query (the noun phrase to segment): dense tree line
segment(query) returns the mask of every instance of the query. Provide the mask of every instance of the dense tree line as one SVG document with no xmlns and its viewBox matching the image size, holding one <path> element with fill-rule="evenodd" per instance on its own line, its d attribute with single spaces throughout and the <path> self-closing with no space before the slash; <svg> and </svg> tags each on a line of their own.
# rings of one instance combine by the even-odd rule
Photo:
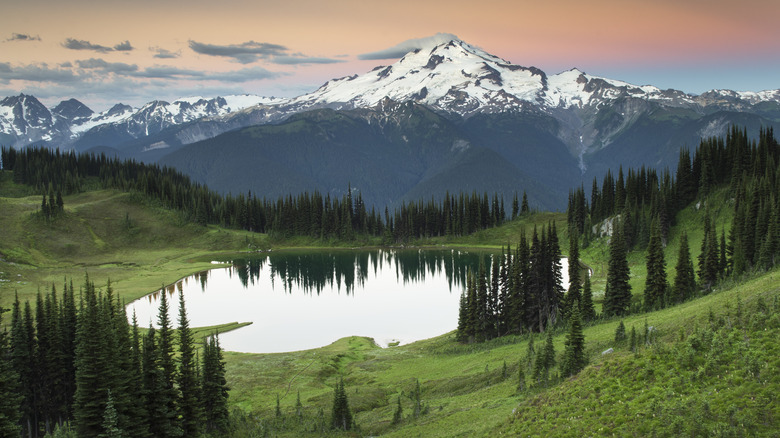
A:
<svg viewBox="0 0 780 438">
<path fill-rule="evenodd" d="M 668 169 L 660 173 L 644 166 L 637 170 L 629 169 L 626 178 L 621 166 L 616 179 L 610 170 L 604 176 L 600 186 L 594 177 L 589 203 L 582 187 L 570 192 L 567 214 L 568 224 L 587 240 L 593 232 L 583 233 L 609 218 L 619 215 L 623 223 L 628 248 L 644 249 L 649 242 L 652 220 L 658 220 L 662 241 L 665 242 L 676 214 L 696 199 L 702 199 L 716 188 L 726 185 L 737 203 L 736 213 L 749 220 L 733 238 L 743 238 L 747 253 L 746 265 L 752 267 L 759 257 L 760 247 L 756 247 L 754 240 L 757 230 L 765 236 L 771 222 L 753 223 L 760 217 L 772 217 L 772 208 L 777 208 L 778 176 L 780 161 L 780 150 L 772 128 L 760 129 L 758 142 L 749 140 L 746 130 L 732 127 L 724 139 L 715 137 L 702 140 L 692 156 L 688 148 L 682 148 L 674 177 Z"/>
<path fill-rule="evenodd" d="M 589 281 L 585 283 L 588 289 L 581 292 L 579 287 L 571 287 L 568 294 L 561 285 L 562 271 L 561 256 L 555 224 L 551 223 L 548 227 L 542 227 L 541 235 L 535 227 L 530 241 L 523 232 L 515 251 L 507 248 L 506 253 L 493 257 L 489 267 L 482 263 L 476 273 L 472 271 L 467 274 L 466 287 L 460 299 L 457 339 L 462 342 L 479 342 L 512 333 L 543 332 L 565 316 L 572 315 L 575 307 L 578 319 L 583 314 L 590 318 L 594 317 Z M 577 269 L 578 263 L 571 261 L 572 269 Z M 575 293 L 576 298 L 568 298 Z"/>
<path fill-rule="evenodd" d="M 188 177 L 171 168 L 108 157 L 101 155 L 54 151 L 42 148 L 10 149 L 2 148 L 2 168 L 13 170 L 15 182 L 32 186 L 50 199 L 44 199 L 43 212 L 56 205 L 61 209 L 61 194 L 72 194 L 91 187 L 97 187 L 139 192 L 159 202 L 164 206 L 184 212 L 191 220 L 202 225 L 211 224 L 277 235 L 282 237 L 301 236 L 328 239 L 351 240 L 364 236 L 382 236 L 388 244 L 416 238 L 451 235 L 456 236 L 469 234 L 482 229 L 501 225 L 507 218 L 503 197 L 463 193 L 456 195 L 445 194 L 444 199 L 404 203 L 392 213 L 385 207 L 384 216 L 373 207 L 366 206 L 359 191 L 349 188 L 340 199 L 317 191 L 281 197 L 274 201 L 251 194 L 221 195 L 200 184 L 192 182 Z M 521 206 L 516 195 L 513 203 L 512 218 L 529 212 L 527 197 L 524 192 Z"/>
<path fill-rule="evenodd" d="M 202 361 L 198 361 L 183 302 L 180 298 L 178 330 L 174 331 L 168 315 L 166 293 L 162 293 L 157 329 L 151 327 L 142 336 L 134 319 L 130 325 L 122 302 L 115 296 L 110 283 L 100 292 L 88 278 L 78 293 L 80 299 L 76 304 L 73 283 L 66 283 L 60 296 L 52 286 L 51 292 L 38 295 L 34 312 L 29 302 L 21 304 L 17 298 L 13 306 L 9 347 L 5 342 L 5 336 L 0 337 L 0 372 L 0 388 L 6 414 L 0 417 L 0 430 L 12 431 L 1 435 L 35 437 L 56 433 L 66 436 L 93 437 L 103 436 L 160 437 L 198 436 L 223 433 L 228 426 L 227 397 L 224 363 L 216 336 L 210 337 L 203 346 Z"/>
<path fill-rule="evenodd" d="M 582 243 L 586 245 L 593 233 L 600 234 L 602 229 L 611 228 L 610 256 L 604 304 L 605 315 L 621 315 L 630 311 L 631 296 L 625 259 L 627 249 L 647 249 L 647 274 L 643 306 L 649 311 L 688 299 L 699 291 L 707 292 L 725 276 L 738 276 L 748 271 L 768 269 L 776 265 L 780 251 L 780 159 L 780 148 L 771 128 L 761 129 L 757 140 L 750 141 L 745 130 L 732 127 L 725 138 L 703 138 L 692 157 L 688 149 L 681 149 L 675 177 L 667 170 L 659 177 L 656 172 L 643 167 L 638 171 L 630 170 L 624 180 L 622 167 L 616 181 L 609 171 L 600 187 L 594 179 L 589 206 L 582 188 L 570 193 L 567 217 L 570 233 L 584 233 Z M 703 237 L 695 272 L 686 232 L 682 232 L 674 281 L 670 284 L 666 271 L 663 251 L 670 226 L 678 211 L 697 200 L 704 209 Z M 724 229 L 718 230 L 708 211 L 707 196 L 718 188 L 727 188 L 729 197 L 734 206 L 734 218 L 728 233 Z"/>
</svg>

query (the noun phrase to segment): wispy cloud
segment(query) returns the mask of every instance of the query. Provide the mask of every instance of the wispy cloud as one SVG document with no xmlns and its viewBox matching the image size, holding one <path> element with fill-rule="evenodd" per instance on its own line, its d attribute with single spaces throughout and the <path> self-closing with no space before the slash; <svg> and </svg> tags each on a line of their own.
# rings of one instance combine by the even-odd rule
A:
<svg viewBox="0 0 780 438">
<path fill-rule="evenodd" d="M 196 70 L 186 69 L 170 66 L 161 66 L 158 65 L 149 67 L 132 75 L 132 76 L 140 78 L 159 79 L 179 79 L 192 78 L 196 79 L 203 78 L 208 76 L 207 72 Z"/>
<path fill-rule="evenodd" d="M 208 75 L 208 79 L 218 81 L 236 83 L 278 78 L 289 75 L 290 73 L 270 71 L 261 67 L 253 67 L 234 71 L 219 73 L 212 73 Z"/>
<path fill-rule="evenodd" d="M 289 49 L 283 45 L 250 41 L 238 44 L 228 45 L 217 45 L 197 42 L 190 40 L 189 47 L 197 53 L 205 55 L 230 58 L 234 61 L 243 64 L 248 64 L 256 62 L 260 60 L 265 60 L 273 64 L 284 65 L 327 64 L 345 62 L 342 60 L 323 57 L 313 57 L 307 56 L 301 53 L 290 53 Z"/>
<path fill-rule="evenodd" d="M 0 82 L 6 83 L 12 80 L 20 80 L 32 82 L 74 83 L 81 79 L 70 70 L 59 68 L 51 68 L 46 64 L 34 64 L 18 67 L 11 66 L 10 63 L 0 63 Z"/>
<path fill-rule="evenodd" d="M 138 66 L 134 64 L 129 64 L 118 62 L 114 63 L 105 61 L 105 60 L 97 58 L 92 58 L 85 60 L 77 60 L 76 64 L 79 68 L 89 70 L 98 70 L 102 72 L 120 74 L 124 75 L 138 71 Z"/>
<path fill-rule="evenodd" d="M 158 47 L 150 47 L 149 50 L 155 53 L 154 58 L 163 59 L 173 59 L 181 57 L 181 51 L 174 52 Z"/>
<path fill-rule="evenodd" d="M 27 34 L 13 33 L 11 37 L 6 40 L 7 41 L 41 41 L 41 39 L 38 35 L 34 36 Z"/>
<path fill-rule="evenodd" d="M 272 63 L 282 65 L 294 65 L 317 64 L 329 64 L 345 62 L 345 60 L 321 57 L 310 57 L 302 55 L 286 55 L 284 56 L 274 56 L 271 60 Z"/>
<path fill-rule="evenodd" d="M 432 36 L 421 38 L 407 40 L 389 48 L 373 52 L 358 55 L 358 59 L 363 60 L 397 59 L 416 49 L 426 48 L 445 43 L 454 39 L 459 39 L 454 34 L 444 33 L 438 33 Z"/>
<path fill-rule="evenodd" d="M 62 44 L 63 47 L 73 50 L 84 50 L 95 51 L 101 53 L 106 53 L 114 51 L 120 51 L 125 52 L 135 50 L 128 40 L 117 44 L 112 47 L 110 47 L 98 44 L 94 44 L 85 40 L 79 40 L 72 38 L 67 38 Z"/>
<path fill-rule="evenodd" d="M 120 43 L 113 46 L 113 50 L 118 51 L 130 51 L 134 50 L 134 47 L 130 44 L 129 39 L 125 41 Z"/>
<path fill-rule="evenodd" d="M 217 45 L 197 42 L 190 40 L 189 47 L 197 53 L 206 55 L 231 58 L 236 62 L 247 64 L 255 62 L 261 59 L 266 59 L 272 56 L 282 56 L 286 54 L 288 50 L 285 46 L 269 43 L 262 43 L 250 41 L 239 44 L 229 45 Z"/>
</svg>

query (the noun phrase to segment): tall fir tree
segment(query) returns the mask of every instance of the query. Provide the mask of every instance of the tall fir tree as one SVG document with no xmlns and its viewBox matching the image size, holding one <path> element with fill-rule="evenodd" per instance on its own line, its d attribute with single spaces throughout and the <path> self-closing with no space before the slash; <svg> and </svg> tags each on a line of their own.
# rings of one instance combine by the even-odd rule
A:
<svg viewBox="0 0 780 438">
<path fill-rule="evenodd" d="M 719 257 L 717 233 L 714 224 L 711 223 L 708 212 L 705 216 L 704 229 L 704 237 L 702 243 L 701 252 L 699 256 L 699 277 L 701 286 L 704 291 L 709 291 L 713 287 L 719 276 Z"/>
<path fill-rule="evenodd" d="M 579 240 L 577 230 L 572 228 L 570 239 L 568 265 L 569 286 L 564 303 L 563 309 L 565 318 L 569 319 L 574 304 L 582 302 L 581 290 L 582 288 L 580 276 L 579 253 Z"/>
<path fill-rule="evenodd" d="M 344 385 L 343 377 L 339 382 L 334 390 L 334 396 L 331 421 L 331 424 L 334 429 L 349 430 L 352 428 L 353 419 Z"/>
<path fill-rule="evenodd" d="M 76 355 L 76 390 L 74 398 L 74 417 L 76 429 L 78 436 L 96 436 L 103 432 L 103 420 L 110 381 L 110 371 L 113 367 L 109 362 L 107 333 L 109 329 L 105 324 L 105 319 L 101 314 L 101 304 L 94 285 L 87 276 L 82 294 L 83 300 L 78 320 Z"/>
<path fill-rule="evenodd" d="M 576 374 L 584 368 L 587 363 L 587 359 L 585 355 L 584 346 L 584 338 L 578 305 L 572 306 L 572 311 L 569 320 L 569 330 L 565 342 L 564 355 L 561 367 L 561 373 L 563 377 L 568 377 Z"/>
<path fill-rule="evenodd" d="M 630 309 L 631 300 L 632 296 L 629 281 L 630 273 L 627 260 L 626 248 L 623 239 L 623 233 L 619 224 L 616 224 L 610 243 L 607 279 L 603 307 L 603 313 L 607 316 L 619 316 L 627 314 Z"/>
<path fill-rule="evenodd" d="M 180 420 L 184 437 L 194 437 L 200 434 L 204 415 L 201 403 L 201 386 L 197 374 L 197 363 L 195 359 L 195 350 L 185 306 L 184 293 L 179 291 L 179 315 L 178 322 L 179 348 L 177 382 L 181 396 L 179 402 Z"/>
<path fill-rule="evenodd" d="M 21 430 L 19 423 L 21 419 L 21 411 L 22 395 L 19 390 L 19 377 L 13 366 L 11 355 L 8 342 L 8 332 L 3 328 L 0 334 L 0 436 L 7 437 L 16 437 L 20 436 Z M 7 309 L 0 309 L 0 327 L 4 327 L 2 323 L 2 315 Z"/>
<path fill-rule="evenodd" d="M 160 437 L 178 437 L 183 435 L 179 419 L 180 415 L 178 408 L 180 395 L 175 385 L 176 365 L 174 358 L 173 333 L 171 326 L 166 288 L 163 286 L 160 293 L 160 302 L 158 314 L 158 331 L 157 362 L 160 372 L 160 402 L 163 406 L 158 406 L 164 413 L 162 428 L 158 432 Z"/>
<path fill-rule="evenodd" d="M 676 275 L 672 291 L 672 302 L 679 303 L 692 297 L 696 287 L 693 262 L 691 258 L 688 244 L 687 233 L 683 231 L 680 238 L 680 245 L 676 267 Z"/>
<path fill-rule="evenodd" d="M 583 282 L 582 300 L 579 307 L 581 317 L 581 321 L 588 322 L 592 321 L 596 319 L 596 314 L 592 296 L 592 291 L 590 279 L 590 276 L 586 274 L 584 284 Z"/>
<path fill-rule="evenodd" d="M 661 308 L 665 306 L 666 290 L 667 281 L 663 248 L 661 237 L 660 225 L 657 220 L 652 220 L 650 238 L 647 250 L 646 264 L 647 272 L 644 297 L 646 310 L 652 310 Z"/>
<path fill-rule="evenodd" d="M 203 409 L 205 413 L 205 427 L 208 433 L 223 433 L 227 431 L 229 424 L 229 417 L 227 405 L 228 393 L 228 388 L 225 376 L 225 366 L 217 333 L 204 340 L 202 366 L 202 385 Z"/>
</svg>

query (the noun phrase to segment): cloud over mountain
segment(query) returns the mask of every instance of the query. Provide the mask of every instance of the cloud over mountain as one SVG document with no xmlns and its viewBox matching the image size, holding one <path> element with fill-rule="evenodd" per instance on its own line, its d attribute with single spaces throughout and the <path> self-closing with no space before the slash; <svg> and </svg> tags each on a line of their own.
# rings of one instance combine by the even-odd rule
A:
<svg viewBox="0 0 780 438">
<path fill-rule="evenodd" d="M 453 34 L 440 32 L 432 36 L 407 40 L 387 49 L 377 51 L 358 55 L 358 59 L 365 60 L 372 60 L 395 59 L 400 58 L 412 50 L 428 47 L 432 47 L 439 44 L 455 39 L 459 38 Z"/>
</svg>

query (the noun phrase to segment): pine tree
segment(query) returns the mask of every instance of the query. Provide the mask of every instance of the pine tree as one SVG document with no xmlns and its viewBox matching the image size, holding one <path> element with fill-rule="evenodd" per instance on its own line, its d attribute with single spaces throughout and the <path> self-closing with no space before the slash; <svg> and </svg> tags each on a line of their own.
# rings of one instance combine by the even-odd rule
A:
<svg viewBox="0 0 780 438">
<path fill-rule="evenodd" d="M 479 270 L 476 280 L 476 300 L 477 324 L 475 332 L 477 342 L 481 342 L 489 339 L 490 332 L 488 326 L 491 319 L 489 315 L 489 299 L 486 269 L 485 267 L 484 260 L 480 260 Z"/>
<path fill-rule="evenodd" d="M 592 291 L 591 287 L 590 276 L 586 274 L 585 279 L 583 286 L 582 297 L 582 301 L 580 304 L 580 309 L 581 317 L 583 321 L 588 322 L 595 320 L 596 316 L 595 309 L 592 297 Z"/>
<path fill-rule="evenodd" d="M 565 342 L 564 357 L 561 366 L 561 372 L 562 376 L 567 377 L 576 374 L 586 366 L 587 362 L 584 350 L 584 338 L 578 305 L 573 306 L 569 323 L 570 329 Z"/>
<path fill-rule="evenodd" d="M 520 212 L 521 215 L 526 215 L 530 213 L 530 209 L 528 201 L 526 192 L 524 190 L 523 194 L 521 207 Z"/>
<path fill-rule="evenodd" d="M 179 326 L 178 330 L 179 338 L 179 367 L 176 375 L 179 390 L 181 394 L 179 405 L 181 427 L 185 437 L 198 436 L 203 422 L 203 413 L 200 398 L 200 386 L 196 371 L 197 364 L 194 355 L 194 346 L 186 311 L 183 291 L 179 291 Z"/>
<path fill-rule="evenodd" d="M 665 306 L 664 302 L 666 291 L 666 285 L 667 281 L 666 276 L 665 263 L 661 238 L 660 227 L 657 220 L 654 220 L 651 226 L 651 230 L 650 239 L 647 250 L 647 259 L 646 263 L 647 269 L 647 274 L 645 288 L 645 310 L 651 310 L 660 308 Z"/>
<path fill-rule="evenodd" d="M 616 328 L 614 338 L 615 343 L 620 344 L 626 339 L 626 331 L 625 326 L 623 321 L 621 320 L 617 327 Z"/>
<path fill-rule="evenodd" d="M 679 303 L 692 297 L 696 287 L 694 273 L 693 262 L 691 258 L 688 244 L 687 233 L 683 231 L 680 238 L 680 246 L 676 268 L 676 275 L 673 286 L 672 301 Z"/>
<path fill-rule="evenodd" d="M 555 357 L 555 351 L 553 343 L 552 330 L 548 327 L 546 339 L 544 348 L 538 351 L 534 366 L 534 375 L 537 380 L 546 384 L 550 378 L 549 374 L 555 365 L 556 364 Z"/>
<path fill-rule="evenodd" d="M 103 417 L 103 421 L 102 425 L 103 429 L 102 433 L 98 435 L 98 438 L 121 438 L 126 436 L 118 426 L 119 421 L 117 411 L 114 406 L 114 401 L 110 389 L 107 392 L 107 401 Z"/>
<path fill-rule="evenodd" d="M 623 234 L 620 230 L 620 226 L 616 226 L 610 244 L 610 256 L 608 264 L 607 281 L 605 292 L 603 308 L 603 313 L 608 316 L 619 316 L 627 314 L 629 312 L 631 301 L 631 287 L 629 283 L 629 277 L 630 273 L 627 261 L 626 250 L 623 240 Z"/>
<path fill-rule="evenodd" d="M 21 416 L 21 410 L 22 396 L 19 390 L 19 377 L 12 364 L 8 343 L 8 332 L 3 328 L 0 334 L 0 436 L 7 437 L 19 437 L 21 430 L 19 423 Z M 2 314 L 7 309 L 0 309 L 0 327 L 2 327 Z"/>
<path fill-rule="evenodd" d="M 568 263 L 569 286 L 564 303 L 564 315 L 567 320 L 572 312 L 572 308 L 576 303 L 582 303 L 581 290 L 581 285 L 579 263 L 579 240 L 576 230 L 572 230 L 570 237 L 570 243 Z"/>
<path fill-rule="evenodd" d="M 76 355 L 76 390 L 74 398 L 74 417 L 76 429 L 79 436 L 96 436 L 103 431 L 103 420 L 110 380 L 108 372 L 111 368 L 109 361 L 107 336 L 95 336 L 99 333 L 104 335 L 108 330 L 101 315 L 98 299 L 94 284 L 87 278 L 85 282 L 82 307 L 78 320 Z"/>
<path fill-rule="evenodd" d="M 517 387 L 517 391 L 521 392 L 525 390 L 526 380 L 525 376 L 524 367 L 522 363 L 518 363 Z"/>
<path fill-rule="evenodd" d="M 352 426 L 352 415 L 350 411 L 348 400 L 345 389 L 343 379 L 342 378 L 334 390 L 334 399 L 333 403 L 331 424 L 334 429 L 350 430 Z"/>
<path fill-rule="evenodd" d="M 225 432 L 228 427 L 228 411 L 227 406 L 228 388 L 225 376 L 225 367 L 217 333 L 204 341 L 203 351 L 202 384 L 203 409 L 205 413 L 205 426 L 208 432 Z"/>
<path fill-rule="evenodd" d="M 714 225 L 712 225 L 709 218 L 709 214 L 705 214 L 704 237 L 702 243 L 701 252 L 699 256 L 699 277 L 702 288 L 706 291 L 710 290 L 717 280 L 719 269 L 719 257 L 717 235 Z"/>
<path fill-rule="evenodd" d="M 158 314 L 158 327 L 157 362 L 160 372 L 160 388 L 159 401 L 161 405 L 156 407 L 164 414 L 158 419 L 162 420 L 161 429 L 157 431 L 159 437 L 175 437 L 182 436 L 182 431 L 179 419 L 178 401 L 179 393 L 175 385 L 176 364 L 174 360 L 173 337 L 169 315 L 169 310 L 166 291 L 164 286 L 160 294 L 160 302 Z"/>
<path fill-rule="evenodd" d="M 401 398 L 399 394 L 397 401 L 397 407 L 394 413 L 392 422 L 393 426 L 398 424 L 402 421 L 403 417 L 403 410 L 401 402 Z"/>
<path fill-rule="evenodd" d="M 456 341 L 464 343 L 469 340 L 470 335 L 468 327 L 469 315 L 468 301 L 466 291 L 461 293 L 459 304 L 458 324 L 456 334 Z"/>
</svg>

